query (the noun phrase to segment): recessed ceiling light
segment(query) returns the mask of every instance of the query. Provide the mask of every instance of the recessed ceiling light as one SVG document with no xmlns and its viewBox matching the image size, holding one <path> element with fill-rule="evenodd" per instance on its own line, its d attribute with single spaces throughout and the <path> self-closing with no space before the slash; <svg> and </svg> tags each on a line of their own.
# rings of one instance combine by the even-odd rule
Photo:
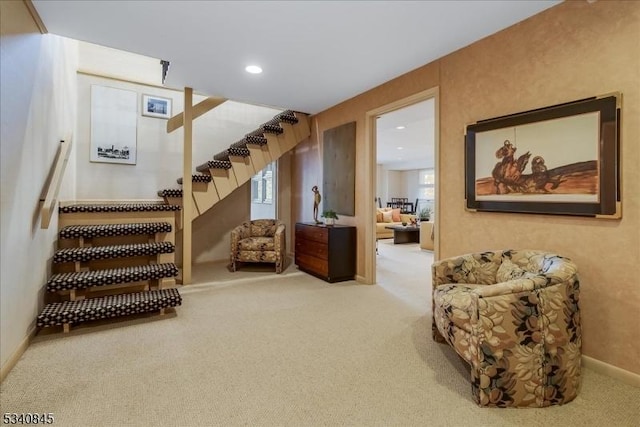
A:
<svg viewBox="0 0 640 427">
<path fill-rule="evenodd" d="M 398 150 L 402 150 L 403 148 L 404 147 L 399 147 L 401 146 L 397 147 Z"/>
<path fill-rule="evenodd" d="M 405 129 L 405 126 L 397 126 L 396 129 L 400 130 Z"/>
<path fill-rule="evenodd" d="M 262 68 L 256 65 L 250 65 L 245 68 L 245 69 L 248 73 L 255 74 L 259 74 L 263 72 Z"/>
</svg>

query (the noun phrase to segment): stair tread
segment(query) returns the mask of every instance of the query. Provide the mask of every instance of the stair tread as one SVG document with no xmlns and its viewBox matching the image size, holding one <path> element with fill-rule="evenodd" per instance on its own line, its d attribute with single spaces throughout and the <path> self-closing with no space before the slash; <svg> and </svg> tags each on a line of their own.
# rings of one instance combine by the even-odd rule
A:
<svg viewBox="0 0 640 427">
<path fill-rule="evenodd" d="M 53 263 L 78 262 L 84 262 L 94 260 L 139 256 L 150 256 L 160 254 L 173 253 L 175 249 L 174 245 L 169 242 L 156 242 L 154 243 L 148 243 L 121 245 L 114 245 L 87 247 L 59 249 L 55 252 L 53 258 Z"/>
<path fill-rule="evenodd" d="M 245 135 L 243 141 L 245 141 L 245 144 L 264 145 L 267 143 L 267 138 L 264 137 L 264 133 L 260 130 L 256 130 L 252 132 Z"/>
<path fill-rule="evenodd" d="M 55 274 L 50 277 L 46 284 L 46 288 L 48 292 L 54 292 L 63 290 L 80 289 L 85 289 L 90 287 L 132 282 L 155 279 L 174 277 L 178 276 L 178 269 L 174 263 L 164 263 L 162 264 L 156 264 L 98 270 Z"/>
<path fill-rule="evenodd" d="M 280 121 L 277 117 L 261 125 L 259 129 L 261 132 L 266 133 L 282 134 L 285 130 L 279 125 Z"/>
<path fill-rule="evenodd" d="M 211 182 L 212 179 L 210 175 L 206 174 L 195 174 L 193 175 L 192 176 L 192 182 L 202 182 L 207 183 Z M 183 181 L 183 178 L 178 178 L 177 181 L 178 184 L 182 185 Z"/>
<path fill-rule="evenodd" d="M 59 233 L 59 239 L 89 238 L 134 235 L 139 235 L 152 234 L 166 232 L 171 232 L 172 228 L 171 224 L 167 222 L 152 222 L 148 223 L 114 224 L 86 225 L 73 225 L 62 228 Z"/>
<path fill-rule="evenodd" d="M 224 151 L 218 153 L 213 156 L 214 161 L 215 160 L 222 161 L 229 161 L 229 154 L 228 150 L 224 150 Z"/>
<path fill-rule="evenodd" d="M 292 110 L 287 110 L 274 117 L 277 119 L 281 122 L 283 122 L 291 124 L 295 124 L 299 122 L 298 118 L 295 116 L 295 112 Z"/>
<path fill-rule="evenodd" d="M 127 315 L 157 311 L 163 308 L 181 306 L 182 299 L 177 289 L 172 288 L 125 294 L 111 295 L 103 297 L 47 304 L 37 318 L 37 326 L 41 327 L 80 323 L 86 321 L 117 317 Z"/>
<path fill-rule="evenodd" d="M 232 162 L 228 161 L 212 160 L 214 161 L 209 161 L 195 168 L 199 172 L 207 173 L 210 169 L 230 169 L 231 167 L 231 163 Z"/>
<path fill-rule="evenodd" d="M 176 211 L 181 209 L 180 206 L 161 203 L 126 203 L 121 204 L 78 204 L 59 207 L 59 214 L 72 213 L 94 213 L 117 212 L 143 212 L 166 211 Z"/>
<path fill-rule="evenodd" d="M 250 150 L 245 147 L 235 147 L 231 146 L 227 151 L 229 156 L 237 156 L 246 157 L 250 156 Z"/>
<path fill-rule="evenodd" d="M 174 198 L 181 198 L 183 194 L 183 190 L 181 189 L 165 189 L 163 190 L 159 190 L 157 194 L 161 197 Z"/>
</svg>

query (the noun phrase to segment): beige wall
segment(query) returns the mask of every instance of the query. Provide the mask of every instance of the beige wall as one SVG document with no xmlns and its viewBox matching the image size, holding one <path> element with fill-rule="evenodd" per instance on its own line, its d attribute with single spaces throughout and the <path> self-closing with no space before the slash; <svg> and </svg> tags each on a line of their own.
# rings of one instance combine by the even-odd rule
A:
<svg viewBox="0 0 640 427">
<path fill-rule="evenodd" d="M 179 129 L 169 134 L 165 131 L 167 120 L 140 115 L 142 93 L 171 98 L 173 115 L 183 111 L 183 91 L 157 86 L 160 73 L 159 61 L 143 56 L 86 43 L 80 43 L 79 56 L 79 67 L 84 72 L 78 73 L 77 157 L 77 190 L 76 199 L 156 199 L 158 190 L 169 188 L 180 188 L 175 179 L 182 176 L 183 129 Z M 138 101 L 137 138 L 137 165 L 130 165 L 90 162 L 90 127 L 91 85 L 107 86 L 136 92 Z M 202 164 L 259 125 L 273 118 L 282 110 L 228 101 L 220 106 L 195 120 L 193 132 L 193 167 Z M 246 184 L 193 222 L 192 252 L 194 264 L 229 259 L 229 235 L 231 228 L 249 218 L 250 187 Z M 177 235 L 177 260 L 181 257 L 181 236 Z M 204 99 L 202 95 L 194 95 L 194 104 Z"/>
<path fill-rule="evenodd" d="M 75 124 L 75 98 L 76 94 L 75 73 L 77 65 L 77 45 L 75 41 L 51 35 L 40 35 L 23 2 L 1 1 L 0 6 L 1 47 L 0 52 L 0 95 L 1 101 L 0 178 L 0 235 L 0 305 L 0 358 L 4 375 L 35 327 L 35 321 L 43 300 L 43 292 L 57 231 L 57 216 L 53 216 L 49 229 L 40 229 L 39 199 L 59 145 L 59 141 L 73 135 Z M 60 192 L 60 197 L 74 197 L 73 158 L 70 158 Z"/>
<path fill-rule="evenodd" d="M 639 329 L 640 289 L 635 268 L 640 258 L 640 173 L 636 165 L 640 159 L 640 62 L 640 2 L 601 1 L 591 4 L 584 2 L 565 2 L 540 14 L 314 116 L 313 126 L 314 132 L 302 151 L 296 154 L 294 168 L 293 211 L 294 221 L 308 217 L 308 190 L 312 181 L 321 181 L 321 167 L 315 153 L 322 150 L 317 136 L 325 130 L 350 121 L 357 121 L 356 194 L 356 216 L 340 222 L 358 225 L 358 274 L 364 274 L 364 240 L 363 195 L 370 178 L 364 175 L 365 151 L 364 129 L 366 112 L 430 88 L 439 87 L 440 101 L 440 129 L 438 182 L 440 186 L 440 256 L 445 257 L 480 250 L 499 248 L 538 248 L 554 251 L 573 258 L 580 268 L 583 329 L 583 354 L 631 372 L 640 373 L 640 333 Z M 620 90 L 624 96 L 621 131 L 622 147 L 623 216 L 622 220 L 605 220 L 571 217 L 513 214 L 471 213 L 464 210 L 464 153 L 462 144 L 465 125 L 479 120 L 607 93 Z M 429 274 L 429 266 L 424 265 L 424 274 Z"/>
<path fill-rule="evenodd" d="M 168 188 L 178 188 L 176 179 L 182 176 L 182 158 L 183 130 L 179 129 L 169 134 L 165 131 L 167 120 L 141 115 L 142 94 L 150 94 L 172 99 L 173 115 L 183 111 L 183 92 L 144 84 L 78 73 L 77 158 L 77 173 L 80 178 L 77 183 L 77 199 L 157 199 L 157 191 Z M 132 165 L 90 162 L 91 126 L 91 85 L 99 85 L 132 91 L 136 93 L 138 106 L 137 127 L 137 163 Z M 259 125 L 273 118 L 281 110 L 229 101 L 195 120 L 193 127 L 193 164 L 194 168 L 210 159 Z M 131 60 L 124 62 L 130 65 L 131 76 L 136 77 L 138 68 L 146 69 L 146 62 L 139 64 Z M 194 105 L 205 98 L 200 95 L 194 95 Z M 99 72 L 98 64 L 91 68 L 92 72 Z M 121 52 L 122 56 L 127 57 L 132 54 Z M 87 67 L 90 63 L 85 57 L 84 63 Z M 118 77 L 125 78 L 125 71 Z"/>
</svg>

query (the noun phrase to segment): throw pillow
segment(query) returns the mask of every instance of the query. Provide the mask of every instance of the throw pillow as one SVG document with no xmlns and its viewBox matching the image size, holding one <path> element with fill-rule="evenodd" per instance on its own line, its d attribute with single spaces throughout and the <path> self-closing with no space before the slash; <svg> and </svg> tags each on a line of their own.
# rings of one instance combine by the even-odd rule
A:
<svg viewBox="0 0 640 427">
<path fill-rule="evenodd" d="M 392 218 L 393 222 L 401 222 L 402 220 L 400 215 L 401 209 L 399 208 L 395 208 L 397 209 L 392 209 Z"/>
<path fill-rule="evenodd" d="M 389 223 L 393 222 L 392 215 L 392 211 L 386 211 L 382 213 L 383 215 L 383 222 L 388 223 Z"/>
<path fill-rule="evenodd" d="M 379 223 L 383 222 L 383 215 L 382 211 L 378 210 L 377 209 L 376 216 L 376 222 Z"/>
<path fill-rule="evenodd" d="M 535 274 L 524 270 L 508 259 L 503 259 L 501 264 L 497 271 L 496 276 L 496 283 L 500 283 L 516 279 L 525 278 L 532 278 L 538 276 Z"/>
</svg>

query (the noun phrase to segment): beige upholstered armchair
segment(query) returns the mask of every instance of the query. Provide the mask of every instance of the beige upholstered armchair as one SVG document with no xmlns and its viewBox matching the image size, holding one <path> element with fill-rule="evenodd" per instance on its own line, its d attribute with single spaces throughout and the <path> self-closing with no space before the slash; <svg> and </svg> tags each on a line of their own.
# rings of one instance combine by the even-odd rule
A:
<svg viewBox="0 0 640 427">
<path fill-rule="evenodd" d="M 281 273 L 284 268 L 286 256 L 285 237 L 285 225 L 281 221 L 274 219 L 260 219 L 245 222 L 231 231 L 230 263 L 229 267 L 231 271 L 236 271 L 240 262 L 250 262 L 275 263 L 275 267 L 276 273 Z"/>
<path fill-rule="evenodd" d="M 571 260 L 555 254 L 532 250 L 503 250 L 469 254 L 436 262 L 432 265 L 433 285 L 433 340 L 450 344 L 465 361 L 470 364 L 473 396 L 480 406 L 514 407 L 542 407 L 567 403 L 576 397 L 580 381 L 581 359 L 581 329 L 579 305 L 579 283 L 576 266 Z"/>
</svg>

